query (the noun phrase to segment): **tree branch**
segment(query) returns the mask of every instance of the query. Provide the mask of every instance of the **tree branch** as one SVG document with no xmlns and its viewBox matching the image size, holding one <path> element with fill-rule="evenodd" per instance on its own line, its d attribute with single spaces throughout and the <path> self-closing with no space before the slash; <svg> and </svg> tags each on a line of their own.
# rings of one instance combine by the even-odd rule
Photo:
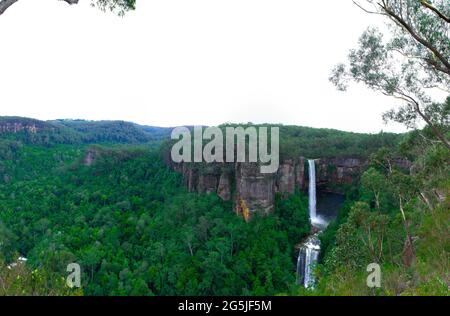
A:
<svg viewBox="0 0 450 316">
<path fill-rule="evenodd" d="M 431 68 L 447 75 L 450 75 L 450 69 L 447 69 L 434 60 L 430 58 L 428 58 L 420 56 L 409 55 L 398 49 L 393 48 L 392 51 L 394 51 L 400 54 L 404 57 L 410 59 L 419 59 L 425 61 L 428 65 Z M 426 68 L 424 64 L 420 63 L 423 68 Z"/>
<path fill-rule="evenodd" d="M 76 4 L 80 1 L 78 0 L 61 0 L 64 1 L 71 5 L 74 4 Z"/>
<path fill-rule="evenodd" d="M 450 143 L 447 139 L 435 125 L 432 121 L 421 109 L 419 104 L 415 99 L 408 95 L 400 91 L 396 92 L 401 95 L 401 97 L 397 96 L 397 98 L 402 99 L 409 103 L 411 105 L 412 105 L 417 114 L 426 122 L 431 129 L 434 134 L 447 148 L 448 149 L 450 149 Z"/>
<path fill-rule="evenodd" d="M 374 11 L 371 11 L 365 8 L 357 2 L 353 0 L 351 1 L 362 10 L 367 13 L 371 14 L 382 15 L 386 15 L 386 14 Z"/>
<path fill-rule="evenodd" d="M 0 0 L 0 15 L 4 13 L 8 8 L 16 2 L 19 0 Z M 78 0 L 61 0 L 71 5 L 74 4 L 76 4 L 80 1 Z"/>
<path fill-rule="evenodd" d="M 5 11 L 12 5 L 19 0 L 0 0 L 0 16 Z"/>
<path fill-rule="evenodd" d="M 431 5 L 431 4 L 424 0 L 421 0 L 420 3 L 425 7 L 429 9 L 435 13 L 442 19 L 448 23 L 450 23 L 450 18 L 446 16 L 436 8 Z"/>
<path fill-rule="evenodd" d="M 417 34 L 415 32 L 410 25 L 408 25 L 404 19 L 403 19 L 390 9 L 387 6 L 383 0 L 383 5 L 380 4 L 380 6 L 387 14 L 392 20 L 404 28 L 413 38 L 432 52 L 440 62 L 444 65 L 446 69 L 446 73 L 450 72 L 450 62 L 432 45 L 429 42 L 422 38 Z"/>
<path fill-rule="evenodd" d="M 433 68 L 441 72 L 450 76 L 450 69 L 443 67 L 438 63 L 430 58 L 424 58 L 425 61 Z"/>
</svg>

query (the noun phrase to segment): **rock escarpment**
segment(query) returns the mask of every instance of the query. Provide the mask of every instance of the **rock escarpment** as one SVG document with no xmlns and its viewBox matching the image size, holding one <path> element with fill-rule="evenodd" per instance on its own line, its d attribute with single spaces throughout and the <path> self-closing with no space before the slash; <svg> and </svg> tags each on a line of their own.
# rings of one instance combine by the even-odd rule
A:
<svg viewBox="0 0 450 316">
<path fill-rule="evenodd" d="M 32 123 L 28 124 L 24 124 L 19 122 L 13 122 L 9 123 L 6 123 L 0 124 L 0 133 L 17 133 L 23 131 L 27 131 L 31 133 L 35 133 L 37 132 L 39 128 L 36 124 Z"/>
<path fill-rule="evenodd" d="M 169 153 L 163 158 L 169 167 L 183 175 L 184 183 L 190 192 L 209 193 L 216 193 L 224 200 L 233 202 L 235 211 L 248 219 L 252 213 L 258 211 L 266 214 L 274 211 L 275 193 L 292 194 L 297 190 L 306 192 L 308 184 L 308 168 L 307 159 L 303 157 L 295 159 L 285 159 L 280 165 L 278 171 L 274 174 L 262 174 L 258 165 L 254 163 L 215 163 L 211 164 L 177 163 L 172 162 Z M 316 159 L 316 173 L 318 190 L 343 193 L 344 187 L 358 180 L 360 175 L 368 164 L 368 160 L 363 158 L 350 157 L 346 158 L 322 158 Z M 404 159 L 398 159 L 396 165 L 403 168 L 410 168 L 410 163 Z"/>
<path fill-rule="evenodd" d="M 352 158 L 322 158 L 316 159 L 316 182 L 319 189 L 338 193 L 342 193 L 342 188 L 346 185 L 352 184 L 356 180 L 358 179 L 364 168 L 366 168 L 368 161 L 368 159 L 351 157 Z"/>
<path fill-rule="evenodd" d="M 359 179 L 359 177 L 369 164 L 369 160 L 364 158 L 351 157 L 349 158 L 322 158 L 316 159 L 316 179 L 318 188 L 323 191 L 328 191 L 338 193 L 344 193 L 343 190 L 345 186 L 351 184 Z M 411 168 L 411 162 L 404 158 L 395 158 L 391 163 L 398 168 L 407 170 Z"/>
<path fill-rule="evenodd" d="M 33 134 L 43 131 L 55 131 L 56 127 L 51 124 L 47 122 L 35 119 L 22 117 L 12 116 L 0 116 L 0 134 L 5 133 L 12 133 L 27 132 Z"/>
<path fill-rule="evenodd" d="M 174 163 L 168 154 L 163 158 L 167 165 L 172 169 L 182 174 L 184 183 L 190 192 L 207 193 L 216 193 L 225 201 L 232 201 L 236 212 L 242 215 L 248 219 L 254 211 L 260 211 L 266 214 L 274 211 L 275 193 L 294 193 L 296 189 L 301 190 L 305 189 L 305 159 L 301 157 L 297 159 L 290 159 L 281 163 L 277 173 L 273 174 L 266 174 L 260 173 L 260 169 L 258 165 L 254 163 L 222 163 L 204 164 L 182 163 Z"/>
</svg>

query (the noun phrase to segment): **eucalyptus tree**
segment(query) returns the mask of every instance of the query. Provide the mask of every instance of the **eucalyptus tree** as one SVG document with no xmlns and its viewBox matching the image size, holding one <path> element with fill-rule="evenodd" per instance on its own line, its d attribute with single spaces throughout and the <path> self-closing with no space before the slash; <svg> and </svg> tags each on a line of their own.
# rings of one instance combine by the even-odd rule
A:
<svg viewBox="0 0 450 316">
<path fill-rule="evenodd" d="M 450 4 L 448 0 L 367 0 L 360 2 L 352 1 L 368 14 L 374 14 L 383 17 L 387 23 L 390 37 L 386 39 L 384 35 L 378 28 L 370 27 L 361 35 L 357 48 L 350 50 L 347 64 L 338 64 L 333 70 L 329 80 L 340 90 L 346 90 L 349 82 L 361 82 L 371 89 L 396 98 L 402 100 L 401 106 L 392 109 L 383 115 L 385 121 L 391 120 L 404 124 L 410 128 L 416 127 L 418 121 L 423 120 L 440 143 L 450 149 L 450 142 L 446 133 L 448 129 L 448 120 L 442 120 L 442 115 L 448 115 L 448 111 L 442 111 L 432 100 L 433 89 L 438 89 L 450 94 Z"/>
<path fill-rule="evenodd" d="M 117 13 L 120 15 L 122 15 L 127 11 L 135 9 L 135 4 L 136 0 L 90 0 L 92 5 L 97 7 L 103 10 L 109 10 Z M 7 9 L 19 0 L 0 0 L 0 15 L 4 13 Z M 78 4 L 79 0 L 58 0 L 63 1 L 71 5 L 74 4 Z"/>
</svg>

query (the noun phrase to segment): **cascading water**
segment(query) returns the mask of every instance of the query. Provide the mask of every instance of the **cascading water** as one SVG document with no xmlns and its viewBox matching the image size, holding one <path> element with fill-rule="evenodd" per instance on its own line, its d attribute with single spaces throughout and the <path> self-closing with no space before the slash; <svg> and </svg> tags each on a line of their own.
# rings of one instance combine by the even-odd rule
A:
<svg viewBox="0 0 450 316">
<path fill-rule="evenodd" d="M 314 223 L 316 219 L 316 187 L 315 166 L 315 161 L 311 159 L 312 160 L 308 160 L 309 168 L 309 213 L 312 223 Z"/>
<path fill-rule="evenodd" d="M 310 236 L 300 249 L 299 252 L 297 264 L 297 283 L 302 284 L 305 288 L 314 287 L 314 281 L 313 269 L 317 263 L 320 250 L 320 242 L 316 233 L 315 235 Z"/>
<path fill-rule="evenodd" d="M 308 238 L 301 247 L 299 251 L 297 263 L 297 277 L 298 275 L 297 283 L 302 284 L 305 288 L 314 287 L 314 281 L 313 269 L 317 262 L 320 250 L 320 241 L 317 233 Z M 326 225 L 325 221 L 316 214 L 316 188 L 315 165 L 315 160 L 308 160 L 309 166 L 309 213 L 312 226 L 320 230 Z"/>
<path fill-rule="evenodd" d="M 309 213 L 312 226 L 317 228 L 320 230 L 324 229 L 327 225 L 327 222 L 321 217 L 317 215 L 316 206 L 317 202 L 316 201 L 316 182 L 315 165 L 315 161 L 312 159 L 308 160 L 309 168 L 309 198 L 308 196 L 309 202 Z"/>
<path fill-rule="evenodd" d="M 343 198 L 341 196 L 338 200 L 335 196 L 331 200 L 329 195 L 320 194 L 319 208 L 319 212 L 317 212 L 316 207 L 317 198 L 316 195 L 316 179 L 315 160 L 308 160 L 309 170 L 309 212 L 311 224 L 313 228 L 313 233 L 301 244 L 298 255 L 297 262 L 297 283 L 304 286 L 306 288 L 311 288 L 315 286 L 314 272 L 314 268 L 317 264 L 320 251 L 320 241 L 319 236 L 322 230 L 326 228 L 330 220 L 336 217 L 337 212 L 340 206 L 343 202 Z"/>
</svg>

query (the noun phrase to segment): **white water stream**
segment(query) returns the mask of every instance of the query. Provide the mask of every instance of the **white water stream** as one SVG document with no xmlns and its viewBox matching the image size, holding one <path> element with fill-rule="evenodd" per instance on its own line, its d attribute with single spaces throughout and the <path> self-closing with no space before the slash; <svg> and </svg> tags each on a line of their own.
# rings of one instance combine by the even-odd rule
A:
<svg viewBox="0 0 450 316">
<path fill-rule="evenodd" d="M 317 264 L 320 251 L 320 241 L 318 237 L 318 232 L 317 234 L 312 235 L 304 242 L 299 251 L 297 263 L 297 268 L 298 284 L 302 284 L 306 288 L 313 287 L 315 282 L 314 277 L 314 268 Z M 327 225 L 327 221 L 317 215 L 316 206 L 316 185 L 315 162 L 313 159 L 308 160 L 309 168 L 309 213 L 312 226 L 318 229 L 319 231 L 324 229 Z"/>
</svg>

